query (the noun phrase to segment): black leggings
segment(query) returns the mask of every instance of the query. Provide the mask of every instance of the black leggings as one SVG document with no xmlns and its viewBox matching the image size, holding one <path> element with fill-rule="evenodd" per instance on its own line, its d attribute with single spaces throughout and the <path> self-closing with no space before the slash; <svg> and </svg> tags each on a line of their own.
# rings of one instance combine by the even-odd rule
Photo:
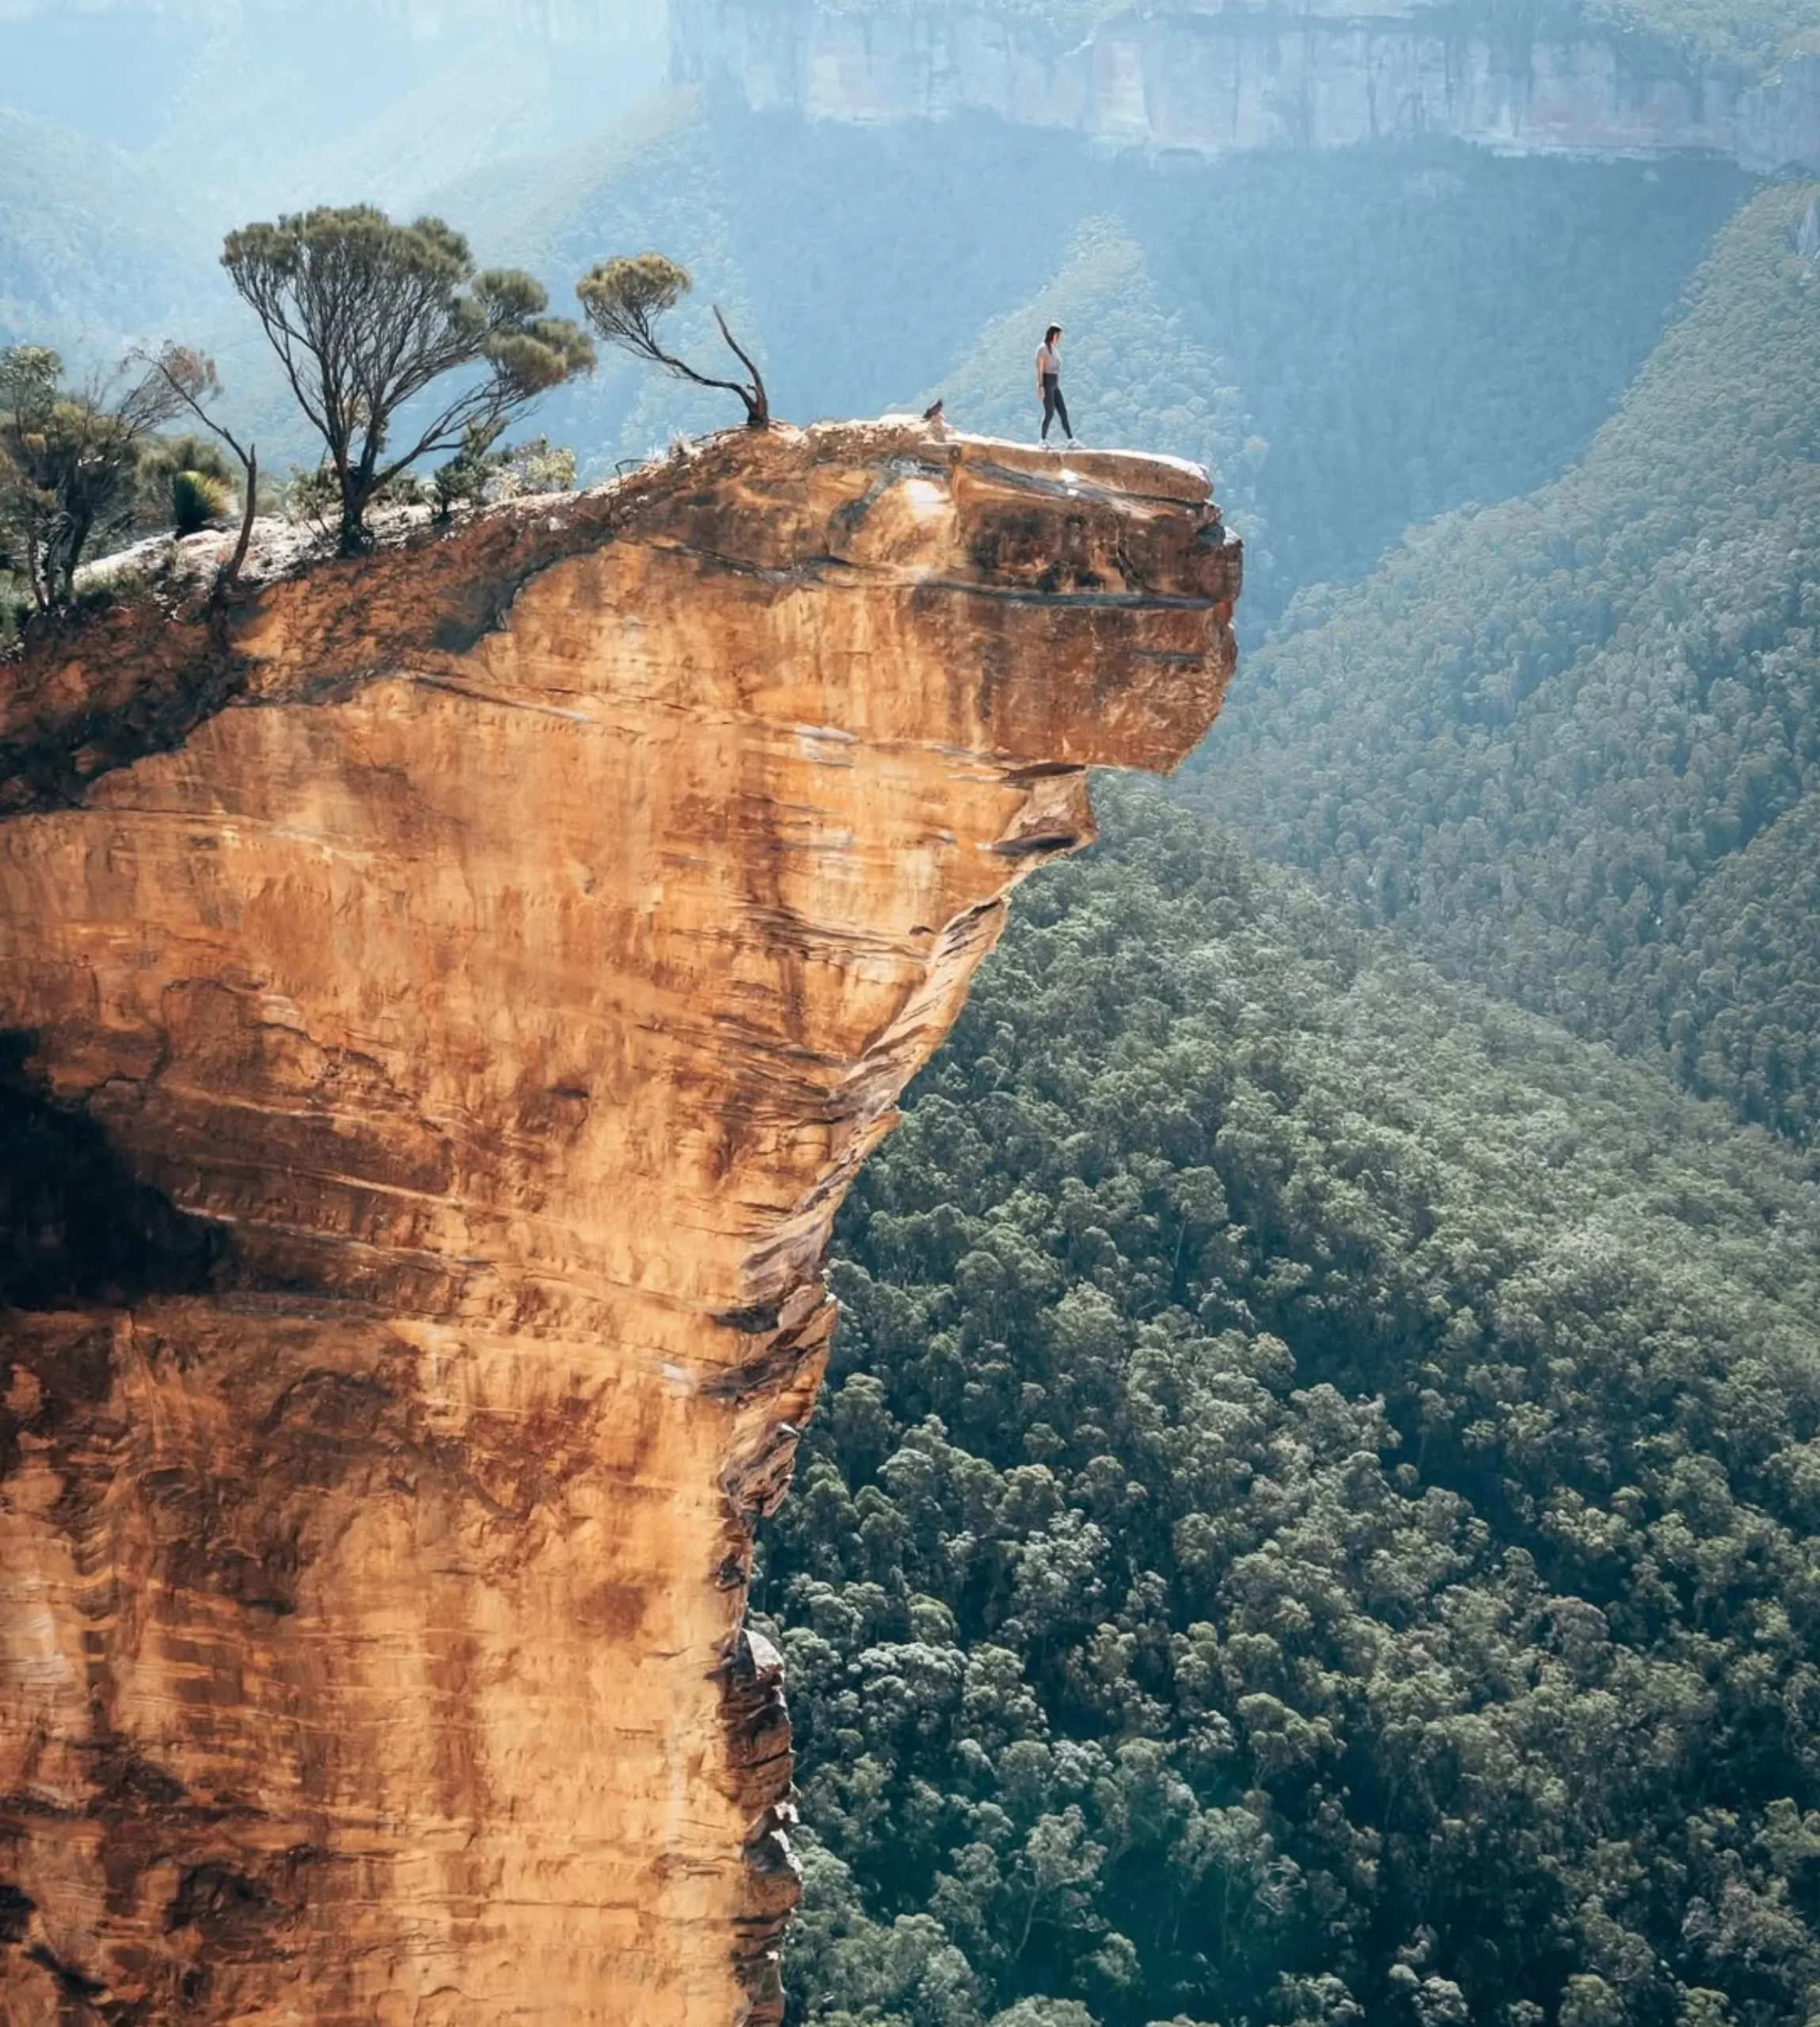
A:
<svg viewBox="0 0 1820 2027">
<path fill-rule="evenodd" d="M 1042 439 L 1047 443 L 1052 421 L 1058 416 L 1066 438 L 1072 441 L 1073 434 L 1058 375 L 1046 375 L 1043 378 L 1043 419 L 1042 427 Z"/>
</svg>

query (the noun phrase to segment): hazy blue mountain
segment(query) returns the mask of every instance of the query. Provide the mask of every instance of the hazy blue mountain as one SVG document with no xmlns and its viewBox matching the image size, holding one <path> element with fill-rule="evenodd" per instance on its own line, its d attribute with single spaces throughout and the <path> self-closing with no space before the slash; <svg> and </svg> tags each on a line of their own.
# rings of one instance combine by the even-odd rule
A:
<svg viewBox="0 0 1820 2027">
<path fill-rule="evenodd" d="M 0 339 L 70 340 L 89 333 L 103 345 L 120 332 L 140 333 L 194 316 L 199 302 L 205 315 L 218 316 L 226 299 L 207 271 L 218 246 L 206 207 L 168 185 L 158 173 L 112 145 L 44 118 L 0 105 Z"/>
<path fill-rule="evenodd" d="M 370 201 L 410 211 L 436 186 L 516 154 L 540 155 L 612 125 L 661 82 L 666 49 L 662 10 L 625 0 L 576 0 L 553 8 L 355 0 L 119 0 L 113 6 L 13 0 L 0 15 L 0 340 L 47 339 L 104 362 L 127 344 L 182 334 L 228 357 L 247 400 L 303 454 L 305 448 L 215 268 L 222 235 L 236 224 L 314 203 Z"/>
</svg>

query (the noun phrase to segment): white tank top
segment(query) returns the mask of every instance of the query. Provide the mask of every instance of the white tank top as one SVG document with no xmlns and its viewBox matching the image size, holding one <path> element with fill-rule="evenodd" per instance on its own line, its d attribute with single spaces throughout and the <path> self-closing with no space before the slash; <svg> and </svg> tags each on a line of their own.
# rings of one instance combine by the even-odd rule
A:
<svg viewBox="0 0 1820 2027">
<path fill-rule="evenodd" d="M 1042 371 L 1045 376 L 1060 377 L 1061 363 L 1058 352 L 1054 345 L 1046 343 L 1040 349 L 1039 356 Z"/>
</svg>

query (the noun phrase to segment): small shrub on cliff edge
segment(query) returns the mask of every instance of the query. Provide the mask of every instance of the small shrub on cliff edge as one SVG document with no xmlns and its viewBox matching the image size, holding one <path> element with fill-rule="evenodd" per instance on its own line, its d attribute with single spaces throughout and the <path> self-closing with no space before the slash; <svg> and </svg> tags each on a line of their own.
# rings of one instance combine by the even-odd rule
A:
<svg viewBox="0 0 1820 2027">
<path fill-rule="evenodd" d="M 493 451 L 484 436 L 477 435 L 460 453 L 433 473 L 431 485 L 439 519 L 446 519 L 458 504 L 477 505 L 535 494 L 572 491 L 576 483 L 577 462 L 575 453 L 566 447 L 552 446 L 545 435 Z"/>
</svg>

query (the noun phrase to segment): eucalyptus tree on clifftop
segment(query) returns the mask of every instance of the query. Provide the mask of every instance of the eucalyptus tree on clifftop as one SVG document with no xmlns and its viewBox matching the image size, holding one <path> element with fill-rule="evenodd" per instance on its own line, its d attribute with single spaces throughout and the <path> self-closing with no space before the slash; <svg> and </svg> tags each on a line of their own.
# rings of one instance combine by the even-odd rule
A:
<svg viewBox="0 0 1820 2027">
<path fill-rule="evenodd" d="M 735 394 L 745 406 L 749 427 L 766 428 L 770 420 L 768 396 L 759 368 L 734 337 L 717 304 L 712 310 L 723 340 L 746 370 L 746 379 L 731 380 L 705 375 L 669 350 L 657 334 L 657 320 L 672 309 L 693 286 L 686 269 L 662 254 L 650 252 L 635 257 L 618 257 L 598 264 L 576 286 L 587 319 L 605 341 L 695 385 Z"/>
<path fill-rule="evenodd" d="M 44 347 L 18 346 L 0 349 L 0 556 L 2 566 L 25 580 L 35 607 L 41 612 L 66 605 L 74 599 L 77 567 L 92 547 L 130 527 L 136 506 L 140 451 L 153 434 L 180 405 L 158 373 L 70 385 L 58 353 Z"/>
<path fill-rule="evenodd" d="M 424 457 L 495 439 L 511 418 L 541 394 L 592 368 L 593 346 L 575 322 L 546 315 L 547 293 L 533 277 L 517 269 L 477 270 L 465 238 L 434 217 L 397 225 L 372 206 L 314 209 L 230 233 L 222 258 L 235 288 L 259 317 L 298 402 L 322 438 L 340 503 L 341 552 L 354 553 L 367 546 L 367 512 L 382 489 Z M 431 387 L 455 375 L 454 391 Z"/>
</svg>

